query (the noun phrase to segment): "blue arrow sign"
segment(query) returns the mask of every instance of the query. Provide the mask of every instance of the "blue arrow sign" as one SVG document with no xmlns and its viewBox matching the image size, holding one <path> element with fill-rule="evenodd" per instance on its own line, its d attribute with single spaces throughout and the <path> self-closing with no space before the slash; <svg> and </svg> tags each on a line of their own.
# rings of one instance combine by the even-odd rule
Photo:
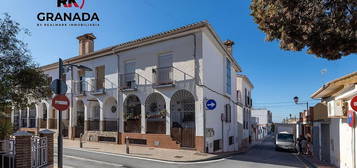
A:
<svg viewBox="0 0 357 168">
<path fill-rule="evenodd" d="M 214 110 L 216 108 L 217 104 L 215 100 L 211 99 L 207 100 L 206 104 L 206 108 L 209 110 Z"/>
</svg>

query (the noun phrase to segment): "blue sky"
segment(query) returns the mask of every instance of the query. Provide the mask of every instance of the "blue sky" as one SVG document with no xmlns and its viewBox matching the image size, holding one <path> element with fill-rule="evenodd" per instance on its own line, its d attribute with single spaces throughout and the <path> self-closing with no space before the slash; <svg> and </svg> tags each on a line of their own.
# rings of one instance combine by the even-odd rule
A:
<svg viewBox="0 0 357 168">
<path fill-rule="evenodd" d="M 291 99 L 295 96 L 299 96 L 301 100 L 308 101 L 312 104 L 318 102 L 308 98 L 311 94 L 325 83 L 341 76 L 356 71 L 357 54 L 349 56 L 337 61 L 329 61 L 301 52 L 282 51 L 279 47 L 278 42 L 264 42 L 265 35 L 257 27 L 250 15 L 249 5 L 250 1 L 228 0 L 224 1 L 202 0 L 112 0 L 99 1 L 87 0 L 84 10 L 74 9 L 65 9 L 56 7 L 57 0 L 38 0 L 34 1 L 24 0 L 0 0 L 0 13 L 8 12 L 22 27 L 31 30 L 32 36 L 21 36 L 21 39 L 28 43 L 30 50 L 35 61 L 42 65 L 55 62 L 59 57 L 66 58 L 78 55 L 78 43 L 75 37 L 85 33 L 94 33 L 97 37 L 94 49 L 99 49 L 160 32 L 203 20 L 208 20 L 223 40 L 230 39 L 235 41 L 234 56 L 243 69 L 243 74 L 247 75 L 254 84 L 253 99 L 255 107 L 266 107 L 273 112 L 273 120 L 278 122 L 290 114 L 294 116 L 304 109 L 304 105 L 295 105 Z M 82 12 L 97 12 L 101 20 L 101 27 L 36 27 L 36 17 L 39 12 L 67 11 L 71 12 L 75 11 Z M 321 74 L 321 69 L 327 69 L 327 73 Z"/>
</svg>

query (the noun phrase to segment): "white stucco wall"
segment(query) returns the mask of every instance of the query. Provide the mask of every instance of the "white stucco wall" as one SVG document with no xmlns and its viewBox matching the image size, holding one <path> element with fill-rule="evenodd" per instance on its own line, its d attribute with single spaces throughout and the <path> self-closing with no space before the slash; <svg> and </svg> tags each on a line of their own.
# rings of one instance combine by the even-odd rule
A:
<svg viewBox="0 0 357 168">
<path fill-rule="evenodd" d="M 238 146 L 238 140 L 237 125 L 235 119 L 237 118 L 236 111 L 236 105 L 231 102 L 236 100 L 236 87 L 235 70 L 231 66 L 231 94 L 226 93 L 226 57 L 224 53 L 216 46 L 218 46 L 212 38 L 212 36 L 208 33 L 204 32 L 202 37 L 203 47 L 203 84 L 210 89 L 204 88 L 203 96 L 208 99 L 212 99 L 216 100 L 217 104 L 216 109 L 212 110 L 206 112 L 206 128 L 212 128 L 214 131 L 214 136 L 210 137 L 207 137 L 206 142 L 209 147 L 209 151 L 213 151 L 213 141 L 218 139 L 223 140 L 223 149 L 219 151 L 230 151 L 237 150 Z M 231 109 L 231 117 L 232 121 L 229 123 L 221 121 L 221 116 L 225 111 L 225 105 L 230 103 Z M 234 144 L 229 145 L 229 139 L 230 135 L 234 137 Z M 224 97 L 224 95 L 228 97 Z M 215 92 L 211 91 L 214 90 Z"/>
</svg>

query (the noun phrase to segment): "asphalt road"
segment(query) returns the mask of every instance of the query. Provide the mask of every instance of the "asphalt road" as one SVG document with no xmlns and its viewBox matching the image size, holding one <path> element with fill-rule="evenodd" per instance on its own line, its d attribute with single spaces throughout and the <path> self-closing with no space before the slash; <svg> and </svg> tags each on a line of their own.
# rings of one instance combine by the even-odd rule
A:
<svg viewBox="0 0 357 168">
<path fill-rule="evenodd" d="M 235 168 L 239 167 L 246 168 L 261 168 L 297 167 L 306 167 L 302 162 L 298 160 L 295 153 L 283 152 L 279 152 L 275 151 L 274 145 L 272 137 L 268 137 L 260 144 L 256 145 L 249 151 L 245 153 L 232 156 L 227 158 L 209 161 L 189 163 L 170 162 L 147 159 L 143 159 L 127 156 L 120 156 L 113 154 L 104 154 L 106 153 L 80 151 L 71 149 L 64 149 L 64 168 L 80 168 L 84 167 L 89 168 L 110 168 L 117 167 L 140 168 L 198 168 L 202 167 L 207 168 Z"/>
</svg>

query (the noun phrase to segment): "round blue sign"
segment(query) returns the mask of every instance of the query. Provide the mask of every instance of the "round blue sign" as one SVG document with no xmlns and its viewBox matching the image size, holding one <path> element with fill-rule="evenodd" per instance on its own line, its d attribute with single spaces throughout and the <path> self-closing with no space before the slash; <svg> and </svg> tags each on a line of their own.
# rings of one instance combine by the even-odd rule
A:
<svg viewBox="0 0 357 168">
<path fill-rule="evenodd" d="M 206 104 L 206 108 L 209 110 L 214 110 L 216 108 L 217 104 L 215 100 L 211 99 L 207 100 Z"/>
</svg>

